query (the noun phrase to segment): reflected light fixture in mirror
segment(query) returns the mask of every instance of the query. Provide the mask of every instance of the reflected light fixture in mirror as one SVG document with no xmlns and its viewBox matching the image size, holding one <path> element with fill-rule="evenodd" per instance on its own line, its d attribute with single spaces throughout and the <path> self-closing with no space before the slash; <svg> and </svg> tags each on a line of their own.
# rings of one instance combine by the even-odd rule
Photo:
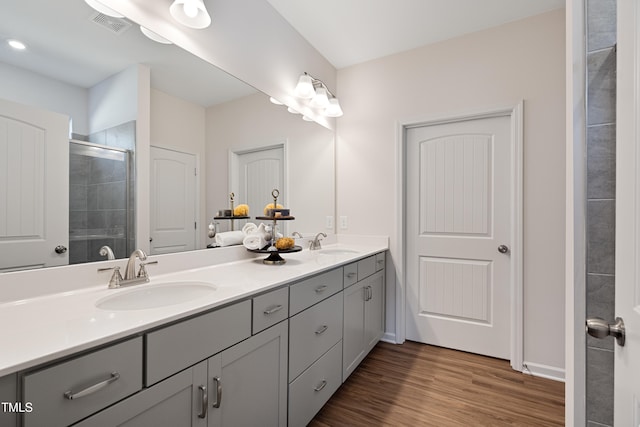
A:
<svg viewBox="0 0 640 427">
<path fill-rule="evenodd" d="M 146 28 L 147 27 L 140 26 L 140 31 L 148 38 L 156 42 L 163 44 L 173 44 L 172 42 L 152 31 Z"/>
<path fill-rule="evenodd" d="M 339 117 L 343 115 L 338 99 L 333 95 L 322 81 L 304 72 L 300 77 L 294 91 L 295 96 L 303 100 L 308 100 L 308 107 L 328 117 Z"/>
<path fill-rule="evenodd" d="M 211 18 L 206 9 L 203 0 L 175 0 L 170 7 L 170 13 L 173 18 L 181 24 L 188 27 L 196 29 L 202 29 L 208 27 L 211 23 Z"/>
<path fill-rule="evenodd" d="M 112 9 L 106 6 L 97 0 L 85 0 L 86 3 L 95 10 L 105 15 L 116 18 L 124 18 L 124 15 L 120 14 Z"/>
<path fill-rule="evenodd" d="M 6 41 L 8 45 L 15 50 L 20 51 L 26 50 L 26 45 L 22 42 L 18 40 L 14 39 L 10 39 Z"/>
</svg>

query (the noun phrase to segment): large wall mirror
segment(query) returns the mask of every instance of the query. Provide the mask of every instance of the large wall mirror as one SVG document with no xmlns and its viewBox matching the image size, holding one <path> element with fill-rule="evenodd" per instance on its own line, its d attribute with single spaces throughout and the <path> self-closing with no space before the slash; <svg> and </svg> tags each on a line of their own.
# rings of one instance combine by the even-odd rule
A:
<svg viewBox="0 0 640 427">
<path fill-rule="evenodd" d="M 334 216 L 334 133 L 317 124 L 310 123 L 269 102 L 269 97 L 178 47 L 155 42 L 144 36 L 135 22 L 101 16 L 80 0 L 24 0 L 3 5 L 0 23 L 0 205 L 0 272 L 103 260 L 111 255 L 100 248 L 108 245 L 116 258 L 126 258 L 135 247 L 145 247 L 156 253 L 202 249 L 215 242 L 208 237 L 209 225 L 219 210 L 229 208 L 229 192 L 236 193 L 235 205 L 250 201 L 250 216 L 259 215 L 270 198 L 272 183 L 251 183 L 254 175 L 262 173 L 276 152 L 280 160 L 279 184 L 283 201 L 296 217 L 287 230 L 310 234 L 327 230 L 327 217 Z M 243 224 L 222 220 L 215 224 L 220 233 Z M 135 211 L 139 198 L 149 198 L 149 214 Z M 18 39 L 26 44 L 26 50 L 17 51 L 7 45 L 7 39 Z M 150 189 L 139 189 L 140 173 L 149 173 Z"/>
</svg>

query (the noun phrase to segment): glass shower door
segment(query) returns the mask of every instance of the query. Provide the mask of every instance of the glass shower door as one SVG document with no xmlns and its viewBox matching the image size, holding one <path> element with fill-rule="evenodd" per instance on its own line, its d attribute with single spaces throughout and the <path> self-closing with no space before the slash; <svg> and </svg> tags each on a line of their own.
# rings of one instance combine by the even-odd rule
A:
<svg viewBox="0 0 640 427">
<path fill-rule="evenodd" d="M 70 206 L 69 225 L 69 264 L 97 261 L 105 259 L 100 253 L 101 246 L 109 246 L 113 251 L 116 258 L 125 258 L 133 250 L 132 245 L 134 239 L 131 188 L 131 152 L 125 150 L 78 141 L 70 141 L 70 179 L 69 183 L 70 193 L 69 202 Z"/>
</svg>

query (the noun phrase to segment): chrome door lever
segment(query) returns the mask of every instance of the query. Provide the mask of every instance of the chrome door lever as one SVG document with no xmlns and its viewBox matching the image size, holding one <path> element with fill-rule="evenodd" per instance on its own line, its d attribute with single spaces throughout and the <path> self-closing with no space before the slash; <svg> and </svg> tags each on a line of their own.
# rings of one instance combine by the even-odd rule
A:
<svg viewBox="0 0 640 427">
<path fill-rule="evenodd" d="M 590 318 L 586 320 L 586 332 L 593 337 L 601 339 L 610 336 L 616 337 L 617 345 L 624 346 L 626 334 L 624 322 L 622 318 L 616 316 L 616 323 L 612 324 L 607 323 L 606 321 L 600 318 Z"/>
</svg>

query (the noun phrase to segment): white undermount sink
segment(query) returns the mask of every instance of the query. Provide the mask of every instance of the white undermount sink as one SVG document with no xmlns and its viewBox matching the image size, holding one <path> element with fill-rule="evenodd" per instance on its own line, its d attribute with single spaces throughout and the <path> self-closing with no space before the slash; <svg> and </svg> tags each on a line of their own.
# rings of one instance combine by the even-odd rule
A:
<svg viewBox="0 0 640 427">
<path fill-rule="evenodd" d="M 359 252 L 354 250 L 349 249 L 331 248 L 326 248 L 328 249 L 323 249 L 319 250 L 319 253 L 323 254 L 332 255 L 343 255 L 356 254 Z"/>
<path fill-rule="evenodd" d="M 140 285 L 140 288 L 134 288 L 128 291 L 123 291 L 116 294 L 102 298 L 95 303 L 96 308 L 107 310 L 142 310 L 163 307 L 182 303 L 209 295 L 217 289 L 214 285 L 204 282 L 185 282 L 187 281 L 145 285 Z"/>
</svg>

